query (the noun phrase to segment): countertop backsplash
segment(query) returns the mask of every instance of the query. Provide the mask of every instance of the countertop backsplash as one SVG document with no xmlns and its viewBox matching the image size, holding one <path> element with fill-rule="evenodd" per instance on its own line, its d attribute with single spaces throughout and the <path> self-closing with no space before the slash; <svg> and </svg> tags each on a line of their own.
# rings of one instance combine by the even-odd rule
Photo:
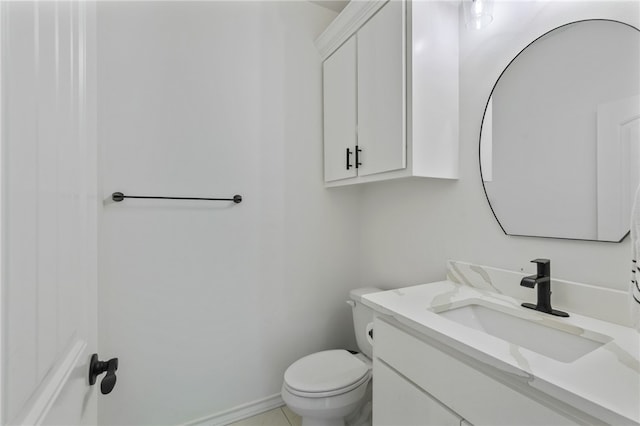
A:
<svg viewBox="0 0 640 426">
<path fill-rule="evenodd" d="M 628 303 L 628 293 L 623 291 L 573 282 L 555 278 L 551 275 L 552 304 L 554 308 L 576 313 L 625 326 L 632 326 L 631 318 Z M 520 285 L 520 281 L 523 277 L 531 274 L 478 265 L 450 259 L 447 263 L 447 279 L 459 284 L 506 295 L 527 302 L 536 303 L 537 296 L 536 289 L 530 289 Z"/>
</svg>

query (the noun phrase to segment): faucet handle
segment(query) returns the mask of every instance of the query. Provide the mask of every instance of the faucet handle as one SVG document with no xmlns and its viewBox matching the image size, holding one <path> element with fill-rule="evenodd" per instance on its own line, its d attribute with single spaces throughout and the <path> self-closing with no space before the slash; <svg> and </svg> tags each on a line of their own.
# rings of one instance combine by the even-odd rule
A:
<svg viewBox="0 0 640 426">
<path fill-rule="evenodd" d="M 537 265 L 537 276 L 540 277 L 550 277 L 551 273 L 550 272 L 550 259 L 542 258 L 538 258 L 530 261 L 532 262 L 530 263 L 536 263 Z"/>
<path fill-rule="evenodd" d="M 530 263 L 543 264 L 550 264 L 550 259 L 542 258 L 538 258 L 530 261 L 532 262 Z"/>
</svg>

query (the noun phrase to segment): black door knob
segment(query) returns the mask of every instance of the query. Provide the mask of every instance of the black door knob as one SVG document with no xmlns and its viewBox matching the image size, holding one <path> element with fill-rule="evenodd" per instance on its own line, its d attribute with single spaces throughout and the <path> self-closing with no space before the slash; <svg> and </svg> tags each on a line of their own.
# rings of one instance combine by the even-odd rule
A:
<svg viewBox="0 0 640 426">
<path fill-rule="evenodd" d="M 102 394 L 109 394 L 113 389 L 116 383 L 116 377 L 115 372 L 118 367 L 118 358 L 113 358 L 107 361 L 98 361 L 98 354 L 93 354 L 90 361 L 89 376 L 89 384 L 94 386 L 97 376 L 106 372 L 106 374 L 102 381 L 100 386 Z"/>
</svg>

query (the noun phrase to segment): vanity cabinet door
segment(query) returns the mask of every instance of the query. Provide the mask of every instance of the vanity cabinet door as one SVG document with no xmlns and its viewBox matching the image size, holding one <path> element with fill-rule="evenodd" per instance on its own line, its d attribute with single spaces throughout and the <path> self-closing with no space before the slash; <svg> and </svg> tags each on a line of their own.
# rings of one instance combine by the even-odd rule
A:
<svg viewBox="0 0 640 426">
<path fill-rule="evenodd" d="M 339 180 L 356 176 L 355 158 L 356 140 L 356 37 L 352 36 L 349 40 L 331 55 L 323 64 L 324 130 L 324 172 L 325 182 Z"/>
<path fill-rule="evenodd" d="M 406 168 L 405 112 L 406 108 L 405 95 L 406 91 L 404 18 L 406 3 L 399 1 L 390 1 L 384 6 L 357 32 L 358 119 L 358 145 L 362 151 L 360 156 L 361 162 L 358 171 L 359 177 Z"/>
<path fill-rule="evenodd" d="M 462 418 L 456 415 L 414 384 L 397 373 L 383 362 L 378 359 L 374 359 L 374 363 L 373 412 L 373 426 L 409 426 L 422 425 L 457 426 L 461 425 Z"/>
</svg>

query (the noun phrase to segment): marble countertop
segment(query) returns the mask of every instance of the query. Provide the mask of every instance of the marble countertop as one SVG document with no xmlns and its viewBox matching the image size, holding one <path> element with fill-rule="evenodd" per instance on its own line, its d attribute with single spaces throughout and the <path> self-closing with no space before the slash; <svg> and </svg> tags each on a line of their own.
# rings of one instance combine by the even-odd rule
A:
<svg viewBox="0 0 640 426">
<path fill-rule="evenodd" d="M 362 302 L 382 314 L 391 316 L 401 323 L 498 369 L 525 377 L 523 384 L 533 387 L 549 395 L 609 424 L 640 424 L 640 334 L 632 328 L 573 313 L 569 318 L 560 318 L 520 307 L 521 301 L 506 295 L 459 284 L 449 280 L 364 295 Z M 571 362 L 562 362 L 450 320 L 432 311 L 448 306 L 454 307 L 471 299 L 510 309 L 526 311 L 523 315 L 536 321 L 559 321 L 569 329 L 581 329 L 607 336 L 612 339 L 603 345 Z"/>
</svg>

